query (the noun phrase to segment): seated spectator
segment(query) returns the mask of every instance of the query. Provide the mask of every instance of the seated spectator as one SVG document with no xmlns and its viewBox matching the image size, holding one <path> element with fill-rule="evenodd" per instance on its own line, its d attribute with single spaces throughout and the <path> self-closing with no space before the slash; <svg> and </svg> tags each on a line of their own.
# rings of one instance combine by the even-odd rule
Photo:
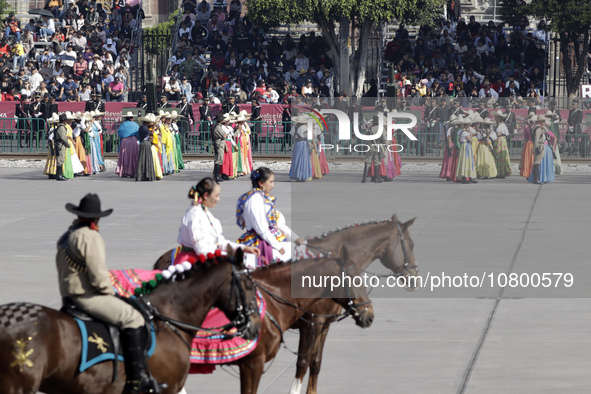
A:
<svg viewBox="0 0 591 394">
<path fill-rule="evenodd" d="M 223 54 L 219 51 L 215 51 L 217 52 L 214 52 L 210 60 L 210 64 L 213 68 L 217 70 L 221 70 L 224 66 L 225 62 L 225 58 Z"/>
<path fill-rule="evenodd" d="M 180 85 L 177 79 L 174 76 L 170 78 L 168 82 L 166 82 L 164 91 L 166 92 L 167 98 L 170 101 L 178 101 L 180 100 L 181 90 Z"/>
<path fill-rule="evenodd" d="M 209 7 L 209 3 L 208 3 L 204 0 L 199 5 L 197 9 L 196 15 L 196 19 L 202 23 L 200 24 L 206 25 L 210 18 L 210 14 L 211 14 Z"/>
<path fill-rule="evenodd" d="M 305 70 L 303 71 L 307 72 L 309 68 L 309 59 L 305 56 L 303 52 L 300 51 L 297 56 L 295 60 L 295 65 L 296 69 L 301 70 Z"/>
<path fill-rule="evenodd" d="M 223 27 L 223 23 L 222 22 L 218 20 L 218 18 L 217 14 L 213 14 L 209 20 L 206 25 L 206 29 L 208 30 L 210 34 L 214 32 L 220 32 Z"/>
<path fill-rule="evenodd" d="M 20 41 L 21 36 L 21 32 L 20 21 L 17 20 L 15 16 L 14 12 L 10 12 L 9 17 L 6 22 L 6 28 L 4 34 L 5 38 L 9 38 L 12 34 L 15 37 L 17 42 Z"/>
<path fill-rule="evenodd" d="M 84 71 L 88 69 L 88 63 L 84 59 L 82 55 L 78 55 L 73 67 L 74 75 L 76 80 L 80 80 L 81 79 L 84 72 Z"/>
<path fill-rule="evenodd" d="M 119 102 L 123 101 L 124 95 L 125 86 L 121 81 L 119 77 L 114 77 L 113 82 L 109 83 L 106 95 L 108 101 L 115 101 Z"/>
</svg>

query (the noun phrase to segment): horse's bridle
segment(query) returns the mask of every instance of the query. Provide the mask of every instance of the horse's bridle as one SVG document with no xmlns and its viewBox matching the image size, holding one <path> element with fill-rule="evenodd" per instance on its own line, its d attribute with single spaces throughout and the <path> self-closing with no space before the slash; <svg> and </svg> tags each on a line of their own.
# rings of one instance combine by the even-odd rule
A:
<svg viewBox="0 0 591 394">
<path fill-rule="evenodd" d="M 338 321 L 343 319 L 350 315 L 354 317 L 359 317 L 361 313 L 358 308 L 371 303 L 371 299 L 357 304 L 353 301 L 354 299 L 351 294 L 349 286 L 345 286 L 346 296 L 347 301 L 348 299 L 347 306 L 348 306 L 345 312 L 339 317 Z M 345 267 L 341 260 L 339 258 L 335 259 L 341 270 L 341 274 L 346 274 L 349 276 L 348 270 L 356 266 L 352 263 L 349 267 Z"/>
<path fill-rule="evenodd" d="M 404 259 L 403 270 L 399 273 L 393 273 L 394 277 L 409 276 L 409 270 L 419 268 L 416 264 L 411 266 L 409 262 L 409 258 L 406 246 L 404 242 L 405 238 L 402 233 L 401 226 L 396 220 L 395 222 L 398 232 L 397 240 L 392 252 L 389 257 L 394 261 L 394 255 L 399 243 L 402 247 Z"/>
<path fill-rule="evenodd" d="M 163 321 L 184 343 L 191 352 L 191 345 L 187 342 L 176 328 L 186 332 L 196 331 L 209 333 L 213 336 L 218 336 L 223 335 L 224 339 L 230 339 L 237 336 L 242 336 L 249 328 L 251 324 L 249 317 L 259 309 L 256 300 L 256 291 L 246 309 L 245 292 L 240 283 L 240 277 L 245 275 L 256 289 L 256 284 L 247 269 L 239 270 L 232 263 L 232 282 L 230 292 L 230 300 L 234 292 L 234 288 L 236 288 L 236 307 L 237 315 L 234 319 L 224 326 L 212 328 L 205 328 L 172 319 L 161 314 L 143 297 L 139 297 L 143 304 L 149 312 L 149 320 L 155 319 Z M 235 327 L 238 331 L 234 334 L 220 334 L 220 331 L 225 331 Z"/>
</svg>

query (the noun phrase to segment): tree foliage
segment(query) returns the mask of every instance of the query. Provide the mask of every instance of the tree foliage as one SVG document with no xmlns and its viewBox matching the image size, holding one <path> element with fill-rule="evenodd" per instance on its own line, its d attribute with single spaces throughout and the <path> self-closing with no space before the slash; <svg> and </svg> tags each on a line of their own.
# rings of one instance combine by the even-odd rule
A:
<svg viewBox="0 0 591 394">
<path fill-rule="evenodd" d="M 551 30 L 560 36 L 562 60 L 566 78 L 568 94 L 572 96 L 578 92 L 581 78 L 586 67 L 585 63 L 589 47 L 589 34 L 591 27 L 591 1 L 587 0 L 503 0 L 501 12 L 504 21 L 511 23 L 525 16 L 531 16 L 549 21 L 548 25 Z M 568 51 L 570 42 L 575 42 L 572 53 Z M 577 65 L 576 71 L 570 66 L 573 59 Z"/>
<path fill-rule="evenodd" d="M 155 26 L 146 28 L 143 29 L 144 40 L 143 44 L 147 53 L 155 55 L 160 55 L 166 53 L 171 49 L 171 43 L 172 41 L 171 32 L 176 24 L 176 19 L 179 15 L 179 10 L 175 10 L 169 17 L 167 21 L 162 22 Z M 146 36 L 152 36 L 151 38 L 147 38 Z"/>
<path fill-rule="evenodd" d="M 1 17 L 5 17 L 11 9 L 11 7 L 7 0 L 0 0 L 0 15 Z"/>
</svg>

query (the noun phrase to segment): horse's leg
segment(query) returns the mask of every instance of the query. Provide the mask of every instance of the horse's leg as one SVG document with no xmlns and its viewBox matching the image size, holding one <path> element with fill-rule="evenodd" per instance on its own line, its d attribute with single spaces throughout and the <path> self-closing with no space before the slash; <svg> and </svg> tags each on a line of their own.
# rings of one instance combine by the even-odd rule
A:
<svg viewBox="0 0 591 394">
<path fill-rule="evenodd" d="M 264 366 L 265 360 L 264 354 L 259 355 L 261 356 L 251 359 L 245 360 L 239 364 L 240 372 L 240 380 L 241 394 L 256 394 L 257 392 L 259 383 L 264 370 Z"/>
<path fill-rule="evenodd" d="M 323 351 L 324 344 L 330 327 L 330 323 L 325 323 L 324 325 L 320 325 L 319 330 L 317 333 L 317 338 L 314 344 L 312 359 L 310 365 L 310 370 L 307 390 L 307 394 L 317 394 L 317 388 L 318 376 L 320 371 L 322 359 Z"/>
<path fill-rule="evenodd" d="M 313 353 L 314 344 L 318 333 L 315 326 L 303 320 L 297 321 L 297 327 L 300 333 L 295 378 L 290 391 L 290 394 L 300 394 L 304 378 L 308 370 Z M 305 319 L 312 319 L 309 316 Z"/>
</svg>

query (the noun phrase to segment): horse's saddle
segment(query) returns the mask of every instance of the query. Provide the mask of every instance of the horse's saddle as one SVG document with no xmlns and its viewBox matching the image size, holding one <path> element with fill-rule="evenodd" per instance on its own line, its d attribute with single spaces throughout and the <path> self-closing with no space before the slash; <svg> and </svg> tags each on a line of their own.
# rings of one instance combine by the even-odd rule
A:
<svg viewBox="0 0 591 394">
<path fill-rule="evenodd" d="M 73 317 L 79 328 L 82 340 L 81 358 L 79 368 L 80 373 L 98 363 L 106 361 L 124 361 L 120 336 L 119 328 L 99 320 L 91 316 L 81 309 L 71 300 L 67 298 L 63 298 L 63 305 L 60 311 Z M 147 351 L 148 357 L 154 353 L 156 342 L 155 333 L 152 325 L 150 328 L 151 334 L 147 343 L 148 348 Z M 114 371 L 114 381 L 116 378 L 117 362 L 113 365 Z"/>
</svg>

